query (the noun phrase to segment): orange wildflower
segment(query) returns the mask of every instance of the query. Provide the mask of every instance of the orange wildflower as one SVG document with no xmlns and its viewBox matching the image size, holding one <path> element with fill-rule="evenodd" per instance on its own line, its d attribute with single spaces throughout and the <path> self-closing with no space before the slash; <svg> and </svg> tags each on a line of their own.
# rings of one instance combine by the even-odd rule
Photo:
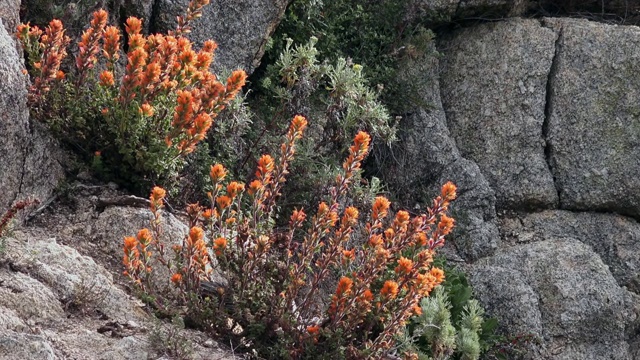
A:
<svg viewBox="0 0 640 360">
<path fill-rule="evenodd" d="M 371 289 L 367 289 L 363 292 L 362 297 L 362 299 L 366 301 L 370 301 L 373 300 L 373 293 L 369 290 Z"/>
<path fill-rule="evenodd" d="M 337 286 L 336 293 L 337 296 L 341 296 L 350 292 L 353 284 L 353 281 L 349 278 L 345 276 L 341 277 Z"/>
<path fill-rule="evenodd" d="M 274 168 L 275 164 L 273 159 L 270 155 L 266 154 L 262 155 L 258 162 L 258 168 L 256 172 L 256 177 L 260 179 L 260 178 L 264 178 L 269 179 L 270 175 Z"/>
<path fill-rule="evenodd" d="M 368 242 L 371 247 L 376 247 L 382 244 L 383 242 L 382 236 L 378 234 L 375 234 L 371 236 Z"/>
<path fill-rule="evenodd" d="M 374 220 L 379 220 L 385 217 L 386 217 L 390 204 L 390 202 L 387 198 L 380 196 L 375 199 L 372 209 L 372 217 Z"/>
<path fill-rule="evenodd" d="M 221 255 L 223 250 L 227 247 L 227 241 L 224 237 L 220 237 L 216 239 L 215 238 L 213 248 L 216 255 L 216 256 L 220 256 Z"/>
<path fill-rule="evenodd" d="M 395 268 L 395 272 L 398 274 L 406 274 L 410 273 L 413 267 L 413 261 L 409 259 L 404 257 L 399 258 L 397 267 Z"/>
<path fill-rule="evenodd" d="M 446 182 L 443 186 L 441 190 L 441 195 L 444 200 L 450 201 L 454 200 L 457 196 L 456 190 L 456 186 L 451 182 Z"/>
<path fill-rule="evenodd" d="M 243 70 L 235 70 L 232 74 L 227 80 L 226 88 L 225 101 L 231 100 L 241 89 L 245 84 L 247 76 Z"/>
<path fill-rule="evenodd" d="M 354 145 L 356 149 L 363 153 L 368 151 L 368 147 L 370 143 L 370 135 L 365 132 L 361 131 L 359 132 L 358 132 L 354 138 Z"/>
<path fill-rule="evenodd" d="M 430 275 L 431 275 L 435 278 L 435 282 L 438 284 L 442 283 L 444 281 L 445 277 L 444 271 L 441 269 L 436 267 L 432 267 L 430 271 Z"/>
<path fill-rule="evenodd" d="M 154 115 L 154 107 L 147 103 L 143 103 L 139 109 L 139 113 L 145 116 L 150 117 Z"/>
<path fill-rule="evenodd" d="M 213 182 L 216 183 L 221 181 L 226 177 L 227 173 L 227 172 L 223 165 L 219 164 L 216 164 L 211 167 L 210 172 L 210 176 Z"/>
<path fill-rule="evenodd" d="M 350 249 L 352 250 L 344 250 L 342 251 L 343 255 L 343 259 L 347 261 L 353 260 L 355 257 L 355 249 Z"/>
<path fill-rule="evenodd" d="M 189 234 L 189 240 L 191 244 L 195 244 L 200 241 L 204 238 L 204 230 L 197 226 L 195 226 L 190 229 Z"/>
<path fill-rule="evenodd" d="M 307 125 L 307 119 L 304 117 L 300 115 L 296 115 L 292 121 L 291 122 L 289 130 L 290 133 L 293 138 L 298 139 L 302 137 L 302 134 Z"/>
<path fill-rule="evenodd" d="M 113 86 L 115 83 L 114 76 L 113 72 L 105 70 L 106 71 L 101 72 L 99 76 L 99 84 L 102 86 Z"/>
<path fill-rule="evenodd" d="M 394 225 L 398 227 L 403 227 L 407 225 L 408 225 L 409 219 L 410 217 L 408 212 L 403 210 L 397 212 L 394 222 Z"/>
<path fill-rule="evenodd" d="M 125 29 L 128 35 L 136 34 L 139 34 L 142 30 L 142 21 L 139 19 L 135 17 L 129 17 L 126 21 Z"/>
<path fill-rule="evenodd" d="M 308 326 L 307 329 L 308 333 L 312 335 L 314 335 L 318 334 L 320 330 L 320 326 L 318 325 L 314 325 L 312 326 Z"/>
<path fill-rule="evenodd" d="M 445 235 L 449 234 L 452 230 L 454 226 L 454 219 L 450 217 L 449 218 L 446 214 L 442 214 L 440 218 L 440 220 L 438 224 L 438 229 L 440 233 L 440 234 Z"/>
<path fill-rule="evenodd" d="M 142 228 L 137 234 L 137 241 L 145 247 L 150 244 L 153 238 L 152 237 L 151 232 L 146 228 Z"/>
<path fill-rule="evenodd" d="M 203 45 L 202 50 L 206 52 L 212 53 L 217 47 L 218 46 L 216 42 L 212 40 L 206 40 Z"/>
<path fill-rule="evenodd" d="M 206 209 L 202 214 L 203 218 L 208 220 L 209 219 L 212 217 L 213 213 L 212 209 Z"/>
<path fill-rule="evenodd" d="M 125 252 L 126 252 L 135 248 L 136 248 L 138 242 L 137 241 L 135 237 L 125 237 L 124 240 L 124 246 Z"/>
<path fill-rule="evenodd" d="M 414 307 L 412 308 L 414 316 L 420 316 L 422 313 L 422 308 L 418 305 L 414 305 Z"/>
<path fill-rule="evenodd" d="M 101 114 L 103 115 L 107 115 L 109 113 L 109 109 L 108 108 L 104 108 L 101 110 Z"/>
<path fill-rule="evenodd" d="M 227 185 L 227 194 L 232 198 L 234 198 L 243 191 L 244 191 L 245 187 L 243 183 L 233 181 Z"/>
<path fill-rule="evenodd" d="M 345 211 L 341 222 L 347 226 L 354 226 L 357 222 L 357 221 L 359 214 L 358 209 L 354 207 L 348 207 Z"/>
<path fill-rule="evenodd" d="M 225 195 L 223 195 L 218 197 L 217 196 L 216 203 L 217 205 L 221 211 L 230 206 L 231 204 L 231 198 Z"/>
<path fill-rule="evenodd" d="M 106 59 L 111 62 L 116 62 L 119 58 L 119 51 L 120 31 L 117 27 L 113 26 L 109 26 L 105 28 L 103 36 L 104 40 L 104 46 L 103 53 Z"/>
<path fill-rule="evenodd" d="M 387 298 L 392 299 L 396 297 L 398 293 L 398 285 L 395 281 L 389 280 L 387 280 L 384 284 L 381 290 L 381 294 L 382 296 Z"/>
<path fill-rule="evenodd" d="M 253 180 L 249 185 L 248 193 L 253 196 L 255 194 L 261 189 L 263 188 L 263 185 L 261 181 L 257 180 Z"/>
<path fill-rule="evenodd" d="M 56 80 L 61 80 L 65 79 L 65 75 L 64 71 L 60 70 L 58 70 L 56 74 Z"/>
<path fill-rule="evenodd" d="M 162 188 L 157 186 L 152 189 L 151 197 L 151 201 L 153 201 L 155 202 L 163 200 L 166 195 L 166 191 Z"/>
<path fill-rule="evenodd" d="M 299 224 L 303 222 L 306 218 L 306 215 L 302 209 L 300 210 L 294 209 L 294 210 L 291 216 L 290 220 L 292 224 Z"/>
<path fill-rule="evenodd" d="M 174 284 L 177 284 L 181 282 L 182 280 L 182 275 L 178 273 L 176 273 L 172 275 L 171 280 Z"/>
</svg>

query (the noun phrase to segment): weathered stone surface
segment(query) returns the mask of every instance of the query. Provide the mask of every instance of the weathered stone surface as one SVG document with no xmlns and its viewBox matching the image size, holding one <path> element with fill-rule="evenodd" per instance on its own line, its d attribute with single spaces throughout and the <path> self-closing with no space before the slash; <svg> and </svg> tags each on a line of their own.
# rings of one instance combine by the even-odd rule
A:
<svg viewBox="0 0 640 360">
<path fill-rule="evenodd" d="M 482 259 L 472 266 L 470 278 L 483 302 L 492 308 L 492 314 L 509 323 L 509 317 L 514 316 L 512 306 L 523 302 L 530 310 L 535 303 L 527 289 L 531 288 L 537 297 L 540 323 L 535 308 L 527 315 L 516 317 L 515 329 L 529 328 L 542 330 L 542 345 L 539 350 L 544 355 L 536 358 L 555 359 L 631 359 L 626 331 L 637 323 L 637 301 L 625 290 L 620 288 L 606 266 L 588 245 L 569 237 L 550 236 L 543 241 L 520 245 L 501 251 L 489 258 Z M 498 306 L 511 297 L 498 289 L 508 292 L 515 291 L 515 304 Z M 514 279 L 518 279 L 518 272 L 523 284 L 514 287 Z M 490 269 L 502 268 L 509 270 L 497 271 L 486 271 Z"/>
<path fill-rule="evenodd" d="M 6 31 L 4 27 L 0 27 L 0 140 L 0 163 L 2 167 L 0 174 L 0 213 L 6 209 L 17 199 L 33 195 L 43 199 L 49 196 L 63 176 L 62 168 L 57 160 L 60 156 L 60 151 L 50 144 L 53 143 L 40 128 L 30 123 L 28 109 L 26 103 L 26 79 L 22 72 L 22 60 L 17 52 L 15 43 Z"/>
<path fill-rule="evenodd" d="M 11 332 L 0 332 L 0 358 L 5 359 L 32 359 L 53 360 L 57 359 L 53 349 L 47 340 L 42 336 Z"/>
<path fill-rule="evenodd" d="M 189 36 L 199 48 L 207 39 L 212 39 L 219 44 L 213 66 L 218 69 L 234 70 L 241 67 L 249 74 L 258 66 L 264 52 L 264 47 L 268 38 L 281 20 L 289 0 L 218 0 L 212 2 L 203 9 L 203 14 L 201 18 L 193 22 L 193 29 Z M 176 23 L 176 17 L 185 13 L 189 0 L 157 0 L 152 28 L 162 32 L 175 29 Z"/>
<path fill-rule="evenodd" d="M 21 1 L 19 0 L 0 0 L 0 19 L 6 30 L 10 34 L 14 32 L 17 26 L 20 22 L 19 13 Z"/>
<path fill-rule="evenodd" d="M 457 226 L 452 238 L 459 254 L 471 261 L 491 254 L 497 246 L 498 233 L 495 221 L 495 194 L 475 163 L 462 157 L 447 127 L 445 115 L 440 97 L 439 84 L 437 73 L 439 59 L 435 56 L 425 56 L 408 63 L 403 68 L 402 77 L 416 85 L 415 91 L 420 97 L 419 103 L 424 105 L 407 114 L 399 125 L 399 140 L 393 149 L 393 161 L 384 166 L 386 182 L 392 185 L 401 201 L 411 206 L 418 202 L 428 206 L 432 198 L 438 194 L 442 185 L 448 181 L 453 181 L 458 187 L 459 198 L 454 202 L 451 209 L 457 221 Z"/>
<path fill-rule="evenodd" d="M 513 19 L 505 22 L 483 24 L 457 32 L 442 42 L 441 46 L 443 53 L 441 87 L 443 103 L 449 128 L 462 155 L 476 162 L 496 193 L 498 208 L 542 208 L 555 207 L 557 203 L 557 193 L 544 154 L 543 126 L 545 119 L 545 99 L 547 78 L 554 54 L 555 32 L 541 26 L 536 20 Z"/>
<path fill-rule="evenodd" d="M 525 334 L 529 333 L 539 337 L 543 335 L 542 315 L 540 311 L 540 305 L 537 294 L 519 270 L 499 265 L 487 265 L 483 263 L 471 267 L 469 274 L 469 280 L 473 285 L 474 292 L 480 302 L 484 304 L 487 312 L 496 316 L 501 329 L 513 334 Z"/>
<path fill-rule="evenodd" d="M 486 256 L 492 255 L 499 245 L 499 233 L 496 224 L 495 199 L 494 193 L 487 182 L 476 164 L 469 160 L 460 158 L 444 169 L 436 183 L 438 187 L 450 180 L 458 187 L 458 197 L 451 206 L 451 213 L 456 221 L 456 227 L 453 232 L 451 240 L 454 242 L 459 254 L 469 261 L 473 261 Z"/>
<path fill-rule="evenodd" d="M 577 239 L 593 248 L 607 265 L 620 286 L 625 286 L 630 290 L 640 294 L 640 224 L 636 221 L 619 215 L 588 212 L 579 213 L 559 210 L 551 210 L 537 213 L 527 214 L 511 221 L 505 219 L 500 226 L 501 231 L 506 238 L 508 243 L 518 243 L 538 241 L 554 237 L 568 237 Z"/>
<path fill-rule="evenodd" d="M 557 56 L 551 78 L 550 88 L 548 136 L 552 168 L 559 192 L 561 207 L 565 209 L 596 210 L 614 211 L 640 218 L 640 106 L 637 100 L 640 96 L 640 28 L 632 26 L 613 26 L 581 20 L 561 20 L 547 19 L 546 23 L 560 33 Z"/>
</svg>

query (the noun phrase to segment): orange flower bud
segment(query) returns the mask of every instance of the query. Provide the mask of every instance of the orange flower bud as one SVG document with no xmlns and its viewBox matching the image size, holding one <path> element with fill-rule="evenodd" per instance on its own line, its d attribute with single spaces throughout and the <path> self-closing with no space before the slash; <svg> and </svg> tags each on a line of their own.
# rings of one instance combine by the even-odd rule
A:
<svg viewBox="0 0 640 360">
<path fill-rule="evenodd" d="M 396 297 L 398 293 L 398 285 L 395 281 L 387 280 L 384 284 L 380 292 L 383 297 L 387 298 L 392 299 Z"/>
<path fill-rule="evenodd" d="M 442 198 L 448 201 L 450 201 L 454 200 L 457 196 L 456 190 L 457 190 L 455 185 L 451 182 L 448 182 L 444 184 L 442 188 L 441 193 Z"/>
<path fill-rule="evenodd" d="M 350 292 L 354 281 L 344 275 L 343 277 L 341 277 L 337 286 L 336 293 L 337 296 L 342 296 L 342 295 Z"/>
<path fill-rule="evenodd" d="M 216 164 L 210 168 L 210 176 L 213 182 L 216 183 L 221 181 L 226 177 L 227 173 L 227 172 L 223 165 L 219 164 Z"/>
<path fill-rule="evenodd" d="M 377 196 L 372 207 L 372 218 L 375 220 L 379 220 L 385 217 L 390 206 L 390 202 L 387 198 L 380 196 L 378 198 Z"/>
<path fill-rule="evenodd" d="M 395 268 L 395 272 L 398 274 L 407 274 L 412 271 L 413 265 L 413 261 L 409 259 L 404 257 L 399 258 L 397 267 Z"/>
<path fill-rule="evenodd" d="M 172 275 L 171 280 L 174 284 L 176 284 L 180 283 L 182 279 L 182 275 L 178 273 L 176 273 Z"/>
<path fill-rule="evenodd" d="M 113 72 L 109 71 L 104 70 L 106 71 L 101 72 L 99 76 L 99 84 L 102 86 L 113 86 L 115 83 Z"/>
</svg>

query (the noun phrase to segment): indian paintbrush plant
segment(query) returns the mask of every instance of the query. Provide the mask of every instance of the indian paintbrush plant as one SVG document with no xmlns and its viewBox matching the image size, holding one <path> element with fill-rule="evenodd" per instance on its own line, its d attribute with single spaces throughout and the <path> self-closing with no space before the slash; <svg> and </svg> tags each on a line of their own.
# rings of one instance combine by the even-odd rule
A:
<svg viewBox="0 0 640 360">
<path fill-rule="evenodd" d="M 267 154 L 260 157 L 253 179 L 248 184 L 227 180 L 228 170 L 218 163 L 210 168 L 211 189 L 208 206 L 193 204 L 186 207 L 191 231 L 171 247 L 162 231 L 163 203 L 166 193 L 160 186 L 152 189 L 150 200 L 153 217 L 149 229 L 141 229 L 135 237 L 125 237 L 124 256 L 125 273 L 157 310 L 164 311 L 186 309 L 183 315 L 202 328 L 229 339 L 236 344 L 247 344 L 260 358 L 283 359 L 320 359 L 325 358 L 378 359 L 399 347 L 398 337 L 411 317 L 420 312 L 420 301 L 444 280 L 444 272 L 432 264 L 435 250 L 444 244 L 444 237 L 452 231 L 455 221 L 446 214 L 450 203 L 456 196 L 456 187 L 451 183 L 444 184 L 441 193 L 425 213 L 415 216 L 401 210 L 390 216 L 390 202 L 382 196 L 377 197 L 366 214 L 349 204 L 351 187 L 369 150 L 371 138 L 366 132 L 357 132 L 342 167 L 326 197 L 318 206 L 314 216 L 310 216 L 302 209 L 295 209 L 289 216 L 288 226 L 276 227 L 276 216 L 282 216 L 278 201 L 299 141 L 308 123 L 304 117 L 296 115 L 290 123 L 277 159 Z M 164 281 L 173 285 L 174 292 L 160 291 L 153 279 L 158 270 L 152 267 L 152 261 L 167 268 L 172 276 Z M 325 292 L 328 283 L 335 290 Z"/>
<path fill-rule="evenodd" d="M 190 30 L 189 23 L 201 15 L 201 10 L 209 0 L 192 0 L 185 16 L 179 17 L 177 30 L 166 35 L 158 34 L 146 36 L 142 34 L 142 21 L 134 17 L 127 18 L 123 35 L 118 27 L 107 25 L 108 13 L 104 10 L 95 11 L 89 27 L 83 33 L 72 61 L 67 61 L 69 39 L 60 20 L 52 20 L 44 30 L 28 24 L 18 25 L 18 37 L 26 53 L 31 83 L 28 100 L 32 116 L 48 124 L 55 134 L 93 165 L 94 169 L 107 179 L 117 181 L 134 190 L 140 190 L 158 182 L 170 185 L 184 165 L 184 159 L 206 135 L 215 118 L 236 95 L 245 83 L 246 75 L 242 70 L 234 71 L 224 84 L 209 70 L 217 44 L 210 39 L 199 51 L 195 51 L 190 40 L 185 36 Z"/>
</svg>

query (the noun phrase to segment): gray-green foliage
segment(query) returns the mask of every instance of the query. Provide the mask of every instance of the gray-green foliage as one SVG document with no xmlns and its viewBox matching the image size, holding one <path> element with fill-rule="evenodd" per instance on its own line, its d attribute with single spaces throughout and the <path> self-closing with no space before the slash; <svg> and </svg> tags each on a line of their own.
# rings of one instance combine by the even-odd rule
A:
<svg viewBox="0 0 640 360">
<path fill-rule="evenodd" d="M 311 121 L 323 124 L 321 144 L 338 143 L 338 150 L 344 150 L 356 130 L 366 130 L 374 137 L 389 143 L 395 140 L 396 127 L 386 108 L 378 99 L 379 93 L 369 86 L 363 74 L 363 66 L 341 57 L 332 62 L 326 61 L 320 62 L 316 45 L 318 38 L 313 37 L 305 44 L 293 45 L 293 40 L 288 39 L 284 49 L 277 61 L 270 70 L 271 75 L 262 80 L 263 88 L 272 91 L 275 97 L 286 103 L 287 112 L 294 113 L 300 112 L 313 114 Z"/>
<path fill-rule="evenodd" d="M 404 342 L 406 350 L 418 353 L 420 360 L 443 360 L 453 358 L 464 360 L 477 360 L 481 353 L 480 336 L 482 329 L 484 311 L 475 299 L 469 300 L 463 308 L 462 316 L 457 324 L 453 323 L 451 313 L 451 305 L 447 298 L 444 286 L 438 286 L 429 297 L 423 298 L 420 305 L 422 314 L 413 318 L 412 325 L 409 329 Z"/>
</svg>

